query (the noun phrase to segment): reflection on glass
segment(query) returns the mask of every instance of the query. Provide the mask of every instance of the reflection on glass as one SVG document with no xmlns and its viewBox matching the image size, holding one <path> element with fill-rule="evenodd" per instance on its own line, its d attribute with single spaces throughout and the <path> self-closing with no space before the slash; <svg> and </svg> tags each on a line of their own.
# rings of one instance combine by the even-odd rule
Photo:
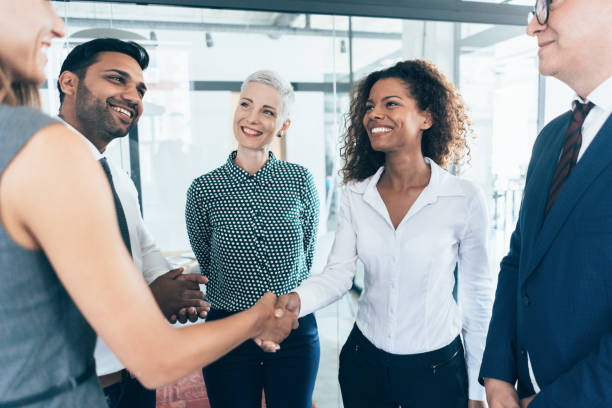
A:
<svg viewBox="0 0 612 408">
<path fill-rule="evenodd" d="M 502 256 L 507 253 L 509 237 L 515 226 L 521 201 L 524 182 L 532 145 L 537 135 L 538 97 L 538 79 L 536 53 L 537 44 L 524 34 L 524 27 L 494 26 L 476 26 L 472 24 L 462 24 L 460 56 L 460 88 L 471 109 L 471 115 L 476 136 L 472 147 L 472 167 L 465 175 L 480 182 L 490 199 L 489 211 L 491 219 L 491 269 L 496 272 Z"/>
</svg>

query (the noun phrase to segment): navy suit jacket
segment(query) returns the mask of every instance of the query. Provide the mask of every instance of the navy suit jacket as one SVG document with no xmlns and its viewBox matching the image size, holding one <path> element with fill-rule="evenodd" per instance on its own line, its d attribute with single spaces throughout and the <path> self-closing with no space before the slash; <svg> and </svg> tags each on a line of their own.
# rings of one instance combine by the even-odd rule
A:
<svg viewBox="0 0 612 408">
<path fill-rule="evenodd" d="M 569 176 L 548 216 L 544 217 L 551 182 L 564 141 L 571 114 L 567 112 L 554 120 L 545 127 L 536 140 L 528 169 L 523 199 L 516 228 L 511 238 L 510 251 L 501 263 L 495 302 L 480 373 L 481 378 L 495 378 L 516 384 L 520 398 L 535 393 L 530 380 L 527 359 L 529 354 L 535 378 L 541 390 L 529 407 L 612 408 L 612 116 L 608 118 Z"/>
</svg>

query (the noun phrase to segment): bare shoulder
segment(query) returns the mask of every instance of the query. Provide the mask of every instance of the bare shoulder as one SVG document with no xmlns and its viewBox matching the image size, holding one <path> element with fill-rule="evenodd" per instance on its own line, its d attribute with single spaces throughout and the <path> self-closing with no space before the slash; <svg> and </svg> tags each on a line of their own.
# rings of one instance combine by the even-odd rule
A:
<svg viewBox="0 0 612 408">
<path fill-rule="evenodd" d="M 27 156 L 32 155 L 40 158 L 47 164 L 51 164 L 58 159 L 65 159 L 93 161 L 93 156 L 84 142 L 81 137 L 61 123 L 55 123 L 41 129 L 34 134 L 21 153 Z"/>
<path fill-rule="evenodd" d="M 34 219 L 38 222 L 55 204 L 67 210 L 71 203 L 67 199 L 89 181 L 95 180 L 102 172 L 82 138 L 60 123 L 55 123 L 44 127 L 37 131 L 17 154 L 4 171 L 0 180 L 1 217 L 8 234 L 21 246 L 35 249 L 38 245 L 32 234 Z"/>
</svg>

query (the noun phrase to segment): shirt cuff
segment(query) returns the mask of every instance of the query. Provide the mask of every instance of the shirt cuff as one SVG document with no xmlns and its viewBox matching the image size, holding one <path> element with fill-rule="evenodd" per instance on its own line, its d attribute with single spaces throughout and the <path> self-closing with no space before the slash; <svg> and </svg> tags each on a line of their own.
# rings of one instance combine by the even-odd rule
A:
<svg viewBox="0 0 612 408">
<path fill-rule="evenodd" d="M 300 307 L 299 318 L 303 317 L 313 312 L 314 310 L 313 306 L 308 303 L 309 300 L 312 300 L 311 296 L 308 296 L 308 290 L 300 286 L 292 291 L 298 294 L 300 299 Z"/>
<path fill-rule="evenodd" d="M 478 382 L 479 371 L 478 369 L 472 370 L 468 369 L 469 399 L 479 401 L 485 401 L 485 390 L 483 386 Z"/>
</svg>

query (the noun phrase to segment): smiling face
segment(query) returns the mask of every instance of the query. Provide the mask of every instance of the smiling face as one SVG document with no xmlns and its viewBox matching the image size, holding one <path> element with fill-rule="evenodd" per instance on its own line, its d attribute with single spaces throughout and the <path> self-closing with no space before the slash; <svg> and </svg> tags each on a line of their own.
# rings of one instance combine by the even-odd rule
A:
<svg viewBox="0 0 612 408">
<path fill-rule="evenodd" d="M 409 94 L 408 85 L 400 79 L 394 78 L 384 78 L 375 82 L 370 91 L 363 119 L 363 124 L 369 137 L 371 145 L 374 150 L 387 153 L 406 149 L 421 152 L 421 144 L 422 132 L 431 127 L 431 116 L 428 112 L 419 110 L 415 99 Z"/>
<path fill-rule="evenodd" d="M 612 40 L 612 30 L 609 25 L 612 20 L 612 3 L 608 0 L 552 0 L 550 4 L 549 18 L 546 25 L 540 25 L 534 17 L 527 27 L 527 35 L 537 37 L 538 46 L 539 68 L 541 74 L 555 77 L 566 83 L 576 90 L 573 84 L 583 82 L 585 77 L 596 75 L 598 70 L 609 70 L 600 74 L 605 77 L 610 71 L 609 67 L 612 60 L 612 52 L 609 45 Z"/>
<path fill-rule="evenodd" d="M 240 146 L 245 148 L 257 150 L 268 149 L 274 137 L 279 134 L 283 134 L 288 128 L 291 122 L 288 119 L 283 121 L 282 100 L 280 93 L 273 87 L 268 85 L 256 82 L 249 82 L 244 88 L 241 94 L 239 102 L 234 114 L 233 130 L 237 141 Z"/>
<path fill-rule="evenodd" d="M 137 123 L 142 113 L 143 108 L 142 99 L 146 91 L 143 76 L 143 72 L 136 60 L 126 54 L 115 52 L 100 52 L 97 61 L 87 68 L 83 78 L 79 80 L 74 105 L 76 124 L 76 128 L 89 138 L 96 134 L 97 141 L 92 140 L 96 146 L 107 144 L 115 138 L 125 136 Z"/>
<path fill-rule="evenodd" d="M 12 82 L 40 83 L 44 82 L 46 77 L 44 69 L 47 62 L 47 50 L 53 38 L 64 36 L 64 26 L 62 21 L 53 10 L 50 2 L 46 0 L 1 0 L 0 5 L 0 60 L 9 77 Z"/>
</svg>

